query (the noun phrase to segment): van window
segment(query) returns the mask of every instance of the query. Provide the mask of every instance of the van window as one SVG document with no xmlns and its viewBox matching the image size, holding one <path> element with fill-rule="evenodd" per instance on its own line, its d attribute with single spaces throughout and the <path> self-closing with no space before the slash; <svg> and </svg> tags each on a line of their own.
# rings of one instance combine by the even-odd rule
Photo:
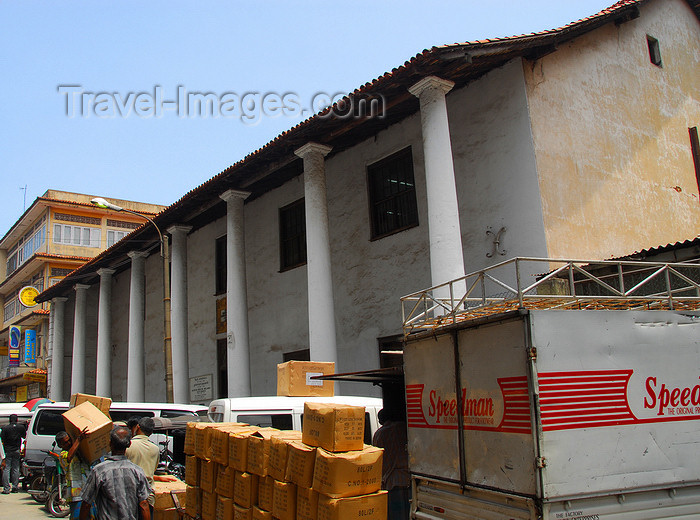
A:
<svg viewBox="0 0 700 520">
<path fill-rule="evenodd" d="M 65 430 L 63 417 L 62 415 L 67 409 L 54 409 L 50 410 L 40 410 L 36 413 L 38 414 L 35 422 L 34 433 L 38 435 L 47 435 L 54 436 L 59 432 Z"/>
<path fill-rule="evenodd" d="M 365 412 L 364 435 L 364 444 L 372 444 L 372 434 L 371 430 L 370 417 L 368 412 Z M 303 429 L 303 413 L 301 419 L 302 431 Z"/>
<path fill-rule="evenodd" d="M 293 420 L 291 414 L 256 414 L 244 415 L 240 414 L 236 417 L 238 422 L 247 423 L 251 425 L 255 425 L 261 427 L 272 427 L 281 430 L 293 430 Z"/>
<path fill-rule="evenodd" d="M 154 417 L 154 412 L 146 410 L 116 410 L 110 409 L 110 415 L 113 422 L 120 421 L 126 422 L 132 417 Z"/>
<path fill-rule="evenodd" d="M 198 415 L 194 412 L 185 410 L 161 410 L 160 417 L 165 418 L 171 418 L 185 416 L 194 416 Z M 206 416 L 206 409 L 204 413 Z"/>
</svg>

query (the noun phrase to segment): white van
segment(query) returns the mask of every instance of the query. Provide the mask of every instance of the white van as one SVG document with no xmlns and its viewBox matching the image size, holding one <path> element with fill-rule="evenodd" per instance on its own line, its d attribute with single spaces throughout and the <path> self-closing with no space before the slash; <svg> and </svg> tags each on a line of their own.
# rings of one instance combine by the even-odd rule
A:
<svg viewBox="0 0 700 520">
<path fill-rule="evenodd" d="M 381 398 L 351 396 L 309 397 L 267 396 L 263 397 L 251 397 L 216 399 L 209 404 L 208 418 L 213 422 L 241 422 L 264 427 L 273 427 L 282 430 L 302 430 L 304 402 L 314 402 L 351 405 L 365 407 L 365 444 L 371 444 L 373 434 L 379 427 L 377 415 L 383 406 Z"/>
<path fill-rule="evenodd" d="M 56 434 L 65 429 L 62 414 L 70 408 L 67 402 L 41 404 L 35 411 L 27 432 L 25 460 L 28 466 L 40 466 L 47 455 L 41 450 L 51 450 Z M 142 417 L 146 416 L 168 418 L 190 415 L 195 416 L 204 416 L 207 412 L 207 408 L 201 405 L 196 405 L 165 403 L 146 403 L 112 402 L 110 409 L 110 415 L 113 421 L 125 421 L 134 416 Z"/>
</svg>

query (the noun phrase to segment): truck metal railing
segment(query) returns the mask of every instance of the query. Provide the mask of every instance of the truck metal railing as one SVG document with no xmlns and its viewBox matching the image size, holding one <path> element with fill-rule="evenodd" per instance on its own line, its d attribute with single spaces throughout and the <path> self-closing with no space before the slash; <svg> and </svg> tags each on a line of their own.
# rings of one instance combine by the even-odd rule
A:
<svg viewBox="0 0 700 520">
<path fill-rule="evenodd" d="M 565 309 L 588 310 L 612 309 L 619 310 L 700 310 L 700 263 L 677 263 L 634 261 L 599 261 L 517 257 L 469 274 L 455 280 L 401 297 L 404 335 L 516 309 Z"/>
</svg>

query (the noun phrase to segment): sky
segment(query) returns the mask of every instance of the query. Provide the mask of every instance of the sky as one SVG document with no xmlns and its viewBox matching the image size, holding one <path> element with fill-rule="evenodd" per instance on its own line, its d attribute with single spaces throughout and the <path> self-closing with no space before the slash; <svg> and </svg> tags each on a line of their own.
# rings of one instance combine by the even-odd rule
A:
<svg viewBox="0 0 700 520">
<path fill-rule="evenodd" d="M 602 10 L 615 0 L 471 0 L 434 2 L 362 0 L 351 2 L 276 0 L 264 1 L 64 1 L 0 0 L 0 238 L 8 231 L 34 199 L 50 189 L 168 205 L 309 116 L 329 98 L 349 92 L 399 66 L 424 49 L 443 44 L 516 35 L 559 27 Z M 209 93 L 213 110 L 204 113 L 194 100 Z"/>
</svg>

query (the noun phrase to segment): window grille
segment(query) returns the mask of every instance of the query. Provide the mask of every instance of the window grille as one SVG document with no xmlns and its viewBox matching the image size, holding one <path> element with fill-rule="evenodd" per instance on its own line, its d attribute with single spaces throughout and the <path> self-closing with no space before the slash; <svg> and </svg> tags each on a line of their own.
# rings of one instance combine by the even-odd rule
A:
<svg viewBox="0 0 700 520">
<path fill-rule="evenodd" d="M 102 222 L 100 218 L 77 215 L 61 213 L 54 213 L 54 219 L 56 220 L 72 222 L 87 224 L 92 225 L 101 225 Z"/>
</svg>

